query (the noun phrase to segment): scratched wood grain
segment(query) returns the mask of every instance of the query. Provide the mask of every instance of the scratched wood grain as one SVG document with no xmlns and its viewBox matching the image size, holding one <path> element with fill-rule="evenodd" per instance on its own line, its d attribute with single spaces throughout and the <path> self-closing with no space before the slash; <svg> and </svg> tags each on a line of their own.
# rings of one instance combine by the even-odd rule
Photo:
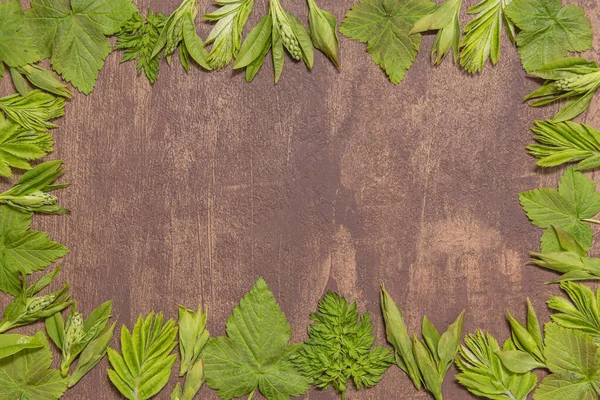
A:
<svg viewBox="0 0 600 400">
<path fill-rule="evenodd" d="M 136 77 L 134 64 L 119 64 L 119 53 L 109 56 L 92 95 L 75 95 L 55 132 L 56 149 L 51 158 L 65 160 L 70 188 L 60 193 L 63 204 L 72 209 L 72 216 L 36 216 L 33 224 L 72 251 L 64 260 L 62 279 L 68 279 L 81 310 L 86 313 L 107 299 L 114 299 L 114 319 L 131 327 L 137 316 L 158 309 L 175 319 L 179 303 L 193 309 L 201 302 L 210 308 L 209 329 L 213 335 L 223 335 L 227 315 L 260 275 L 266 279 L 290 321 L 296 342 L 305 339 L 310 313 L 328 288 L 339 292 L 372 314 L 379 343 L 385 343 L 377 293 L 382 282 L 404 309 L 408 327 L 417 332 L 423 314 L 443 329 L 466 308 L 465 333 L 480 327 L 504 339 L 509 331 L 502 318 L 507 307 L 523 318 L 526 295 L 530 297 L 546 321 L 545 300 L 559 289 L 542 284 L 554 275 L 526 265 L 529 251 L 537 249 L 540 232 L 527 221 L 518 203 L 518 193 L 539 186 L 556 186 L 560 170 L 539 171 L 524 149 L 531 139 L 532 120 L 550 117 L 557 106 L 540 109 L 527 108 L 520 99 L 537 85 L 523 73 L 516 51 L 504 37 L 500 64 L 477 76 L 469 76 L 448 61 L 435 68 L 428 62 L 433 36 L 427 35 L 419 57 L 401 85 L 392 85 L 366 52 L 363 44 L 341 37 L 343 70 L 339 72 L 318 52 L 313 72 L 287 58 L 281 83 L 274 87 L 271 63 L 267 62 L 251 85 L 229 68 L 208 74 L 195 68 L 186 75 L 179 65 L 162 66 L 158 82 L 151 88 L 145 79 Z M 352 399 L 426 399 L 395 366 L 375 389 L 349 393 Z M 64 396 L 68 399 L 119 399 L 106 377 L 106 360 Z M 584 7 L 596 33 L 600 33 L 600 7 L 595 0 L 569 1 Z M 139 7 L 167 13 L 177 6 L 178 0 L 138 1 Z M 468 399 L 469 395 L 455 384 L 452 371 L 443 386 L 447 399 Z M 322 6 L 341 19 L 353 1 L 320 0 Z M 600 127 L 600 102 L 597 98 L 582 120 Z M 283 1 L 285 7 L 306 21 L 306 7 L 303 1 Z M 267 11 L 267 0 L 259 0 L 248 27 Z M 305 399 L 335 399 L 333 392 L 309 391 Z M 599 59 L 600 35 L 596 35 L 590 58 Z M 216 399 L 214 392 L 204 386 L 200 398 Z M 202 37 L 206 37 L 211 27 L 204 22 L 197 27 Z M 201 0 L 201 13 L 213 9 L 209 0 Z M 156 398 L 167 399 L 175 380 Z M 3 95 L 12 90 L 6 78 L 2 82 Z M 10 300 L 0 297 L 2 308 Z"/>
</svg>

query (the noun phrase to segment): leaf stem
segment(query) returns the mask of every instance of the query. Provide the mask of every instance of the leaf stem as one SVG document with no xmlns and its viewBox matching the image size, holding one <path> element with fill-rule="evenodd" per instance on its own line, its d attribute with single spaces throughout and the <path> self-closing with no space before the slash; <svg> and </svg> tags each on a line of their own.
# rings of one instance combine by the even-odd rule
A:
<svg viewBox="0 0 600 400">
<path fill-rule="evenodd" d="M 599 224 L 600 226 L 600 220 L 592 219 L 583 219 L 582 221 L 594 224 Z"/>
</svg>

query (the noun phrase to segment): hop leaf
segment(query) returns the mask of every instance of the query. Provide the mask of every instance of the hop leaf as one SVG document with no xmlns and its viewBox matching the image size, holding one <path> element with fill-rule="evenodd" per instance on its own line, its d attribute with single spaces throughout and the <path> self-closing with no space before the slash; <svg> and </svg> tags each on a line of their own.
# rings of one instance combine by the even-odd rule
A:
<svg viewBox="0 0 600 400">
<path fill-rule="evenodd" d="M 24 20 L 22 16 L 20 1 L 16 0 L 4 2 L 0 2 L 0 14 L 2 17 L 0 20 L 0 66 L 4 63 L 11 67 L 16 67 L 25 65 L 39 61 L 41 58 L 27 31 L 29 30 L 23 28 Z"/>
</svg>

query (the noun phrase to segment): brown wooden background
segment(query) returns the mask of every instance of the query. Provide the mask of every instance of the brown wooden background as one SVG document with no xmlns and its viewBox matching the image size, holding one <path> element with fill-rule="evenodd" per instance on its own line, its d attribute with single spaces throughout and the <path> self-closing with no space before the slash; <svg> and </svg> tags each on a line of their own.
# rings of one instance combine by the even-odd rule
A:
<svg viewBox="0 0 600 400">
<path fill-rule="evenodd" d="M 259 276 L 265 277 L 291 323 L 296 342 L 305 339 L 310 313 L 328 288 L 358 301 L 360 310 L 372 312 L 379 343 L 385 342 L 377 294 L 382 282 L 405 311 L 408 327 L 417 331 L 425 314 L 442 330 L 466 307 L 465 333 L 480 327 L 504 339 L 508 331 L 502 315 L 507 307 L 523 318 L 525 298 L 529 295 L 546 320 L 545 299 L 559 288 L 542 284 L 554 275 L 526 265 L 529 250 L 537 250 L 540 232 L 530 224 L 518 204 L 518 193 L 538 186 L 555 187 L 560 171 L 540 172 L 523 149 L 533 138 L 529 128 L 535 119 L 550 117 L 557 107 L 533 110 L 520 101 L 536 84 L 524 75 L 516 51 L 504 37 L 501 63 L 472 78 L 448 61 L 435 68 L 428 62 L 433 36 L 427 35 L 418 58 L 404 83 L 394 87 L 360 44 L 341 36 L 343 70 L 339 73 L 326 58 L 317 52 L 313 72 L 287 58 L 281 83 L 274 87 L 270 59 L 252 84 L 245 83 L 243 74 L 225 71 L 209 73 L 194 69 L 186 75 L 176 61 L 170 68 L 163 64 L 158 82 L 152 88 L 144 78 L 136 78 L 134 63 L 119 64 L 120 54 L 111 54 L 91 96 L 76 94 L 55 132 L 56 150 L 50 157 L 65 160 L 70 188 L 60 193 L 62 204 L 72 209 L 72 216 L 35 216 L 34 227 L 45 231 L 73 252 L 65 258 L 62 278 L 71 281 L 73 295 L 85 314 L 107 299 L 114 299 L 114 318 L 130 327 L 139 313 L 161 310 L 175 318 L 179 303 L 194 309 L 200 302 L 210 307 L 210 333 L 222 336 L 228 313 Z M 392 367 L 377 388 L 350 394 L 355 399 L 427 399 L 427 394 L 417 392 L 398 368 Z M 119 399 L 107 380 L 104 362 L 64 397 L 68 399 Z M 600 33 L 600 9 L 595 0 L 568 1 L 584 7 L 596 33 Z M 138 1 L 139 8 L 169 13 L 178 5 L 179 0 Z M 320 0 L 320 5 L 341 19 L 353 1 Z M 469 399 L 449 373 L 444 390 L 447 399 Z M 306 22 L 306 6 L 302 0 L 283 1 L 283 5 Z M 600 127 L 600 102 L 596 100 L 583 120 Z M 249 27 L 267 10 L 267 0 L 258 0 Z M 310 391 L 306 399 L 335 399 L 331 392 Z M 598 60 L 599 34 L 588 56 Z M 216 394 L 204 386 L 200 398 L 214 399 Z M 206 38 L 211 26 L 199 22 L 198 31 Z M 201 13 L 213 8 L 209 0 L 201 0 Z M 6 77 L 2 82 L 3 95 L 12 91 Z M 167 399 L 174 382 L 156 398 Z M 0 306 L 7 305 L 8 297 L 0 297 Z"/>
</svg>

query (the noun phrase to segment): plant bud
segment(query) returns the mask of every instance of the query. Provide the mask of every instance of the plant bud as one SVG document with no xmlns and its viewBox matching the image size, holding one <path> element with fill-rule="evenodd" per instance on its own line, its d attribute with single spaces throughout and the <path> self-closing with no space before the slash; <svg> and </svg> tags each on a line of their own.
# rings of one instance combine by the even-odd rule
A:
<svg viewBox="0 0 600 400">
<path fill-rule="evenodd" d="M 31 315 L 39 311 L 45 309 L 49 305 L 53 303 L 56 298 L 55 294 L 51 294 L 43 296 L 32 298 L 27 306 L 26 313 L 27 315 Z"/>
</svg>

